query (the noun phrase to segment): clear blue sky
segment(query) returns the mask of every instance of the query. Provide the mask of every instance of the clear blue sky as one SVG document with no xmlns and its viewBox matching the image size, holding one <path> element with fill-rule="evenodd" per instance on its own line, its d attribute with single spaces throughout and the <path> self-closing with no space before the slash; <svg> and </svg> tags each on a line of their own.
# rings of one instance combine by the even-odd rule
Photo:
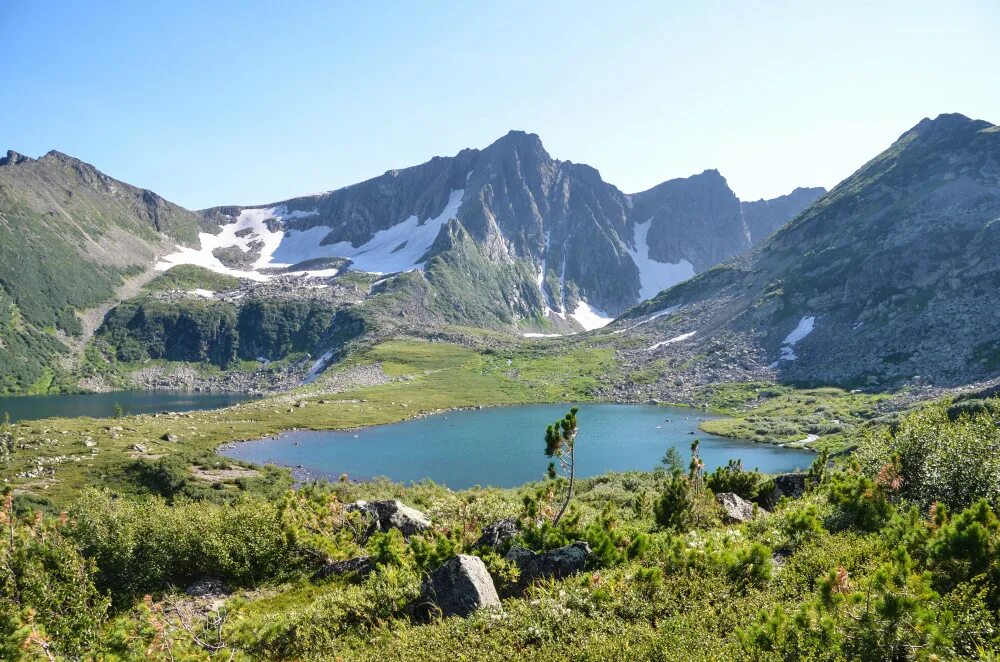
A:
<svg viewBox="0 0 1000 662">
<path fill-rule="evenodd" d="M 0 4 L 0 91 L 0 146 L 35 156 L 56 148 L 188 207 L 260 203 L 338 187 L 470 146 L 483 147 L 513 127 L 538 133 L 553 157 L 591 164 L 626 193 L 644 189 L 666 179 L 717 167 L 744 200 L 781 194 L 799 185 L 834 185 L 923 117 L 953 111 L 1000 123 L 1000 0 L 776 2 L 432 2 L 94 1 L 4 0 Z"/>
</svg>

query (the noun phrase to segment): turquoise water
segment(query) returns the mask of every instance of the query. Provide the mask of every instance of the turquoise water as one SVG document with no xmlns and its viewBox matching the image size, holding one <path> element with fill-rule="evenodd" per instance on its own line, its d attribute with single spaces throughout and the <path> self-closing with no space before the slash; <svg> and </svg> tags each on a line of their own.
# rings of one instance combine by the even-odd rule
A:
<svg viewBox="0 0 1000 662">
<path fill-rule="evenodd" d="M 53 417 L 109 417 L 114 415 L 116 403 L 120 405 L 124 413 L 131 414 L 217 409 L 243 401 L 251 397 L 245 394 L 165 391 L 124 391 L 111 393 L 89 394 L 28 396 L 0 398 L 0 418 L 6 411 L 12 420 L 34 420 Z"/>
<path fill-rule="evenodd" d="M 261 464 L 272 463 L 295 468 L 298 478 L 336 478 L 342 474 L 361 480 L 381 475 L 404 483 L 428 478 L 457 490 L 483 484 L 508 488 L 542 478 L 550 460 L 544 456 L 544 427 L 564 415 L 570 405 L 529 405 L 447 413 L 410 421 L 352 431 L 290 431 L 271 438 L 227 445 L 218 450 L 224 455 Z M 698 421 L 714 417 L 692 409 L 642 405 L 582 404 L 578 415 L 579 431 L 576 445 L 577 475 L 583 477 L 614 471 L 655 469 L 668 446 L 677 447 L 686 464 L 692 439 L 701 439 L 701 455 L 708 471 L 739 457 L 746 467 L 772 473 L 808 467 L 815 455 L 806 451 L 775 447 L 708 435 L 697 430 Z"/>
</svg>

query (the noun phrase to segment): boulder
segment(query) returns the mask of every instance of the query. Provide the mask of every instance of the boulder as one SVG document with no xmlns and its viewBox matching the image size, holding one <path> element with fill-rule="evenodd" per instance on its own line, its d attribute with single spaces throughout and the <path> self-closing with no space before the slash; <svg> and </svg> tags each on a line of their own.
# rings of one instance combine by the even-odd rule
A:
<svg viewBox="0 0 1000 662">
<path fill-rule="evenodd" d="M 480 608 L 500 606 L 500 600 L 491 576 L 480 558 L 472 555 L 457 555 L 446 562 L 427 577 L 423 587 L 423 598 L 426 602 L 435 604 L 440 610 L 442 616 L 468 616 Z"/>
<path fill-rule="evenodd" d="M 490 547 L 494 548 L 502 546 L 518 534 L 518 527 L 515 518 L 506 518 L 493 523 L 483 528 L 483 532 L 476 544 L 477 547 Z"/>
<path fill-rule="evenodd" d="M 330 577 L 355 573 L 361 576 L 366 576 L 374 570 L 375 564 L 372 558 L 368 556 L 362 556 L 348 559 L 327 564 L 318 570 L 313 576 L 313 580 L 320 580 Z"/>
<path fill-rule="evenodd" d="M 798 473 L 789 473 L 779 475 L 774 478 L 775 489 L 781 492 L 781 496 L 786 496 L 792 498 L 800 498 L 805 493 L 807 475 L 800 472 Z"/>
<path fill-rule="evenodd" d="M 204 577 L 189 586 L 186 590 L 187 595 L 194 597 L 203 597 L 224 596 L 231 593 L 231 589 L 221 581 L 210 577 Z"/>
<path fill-rule="evenodd" d="M 358 501 L 348 504 L 344 508 L 345 512 L 351 512 L 358 511 L 369 518 L 369 527 L 365 534 L 365 538 L 376 531 L 386 532 L 393 528 L 399 529 L 405 538 L 429 529 L 432 522 L 421 512 L 407 506 L 396 500 L 383 500 L 381 501 Z"/>
<path fill-rule="evenodd" d="M 724 512 L 724 520 L 729 523 L 742 523 L 751 520 L 754 516 L 754 505 L 738 495 L 734 493 L 720 493 L 716 495 L 716 501 L 722 508 Z"/>
<path fill-rule="evenodd" d="M 520 570 L 522 584 L 542 577 L 562 578 L 582 571 L 591 552 L 589 546 L 586 542 L 578 541 L 569 545 L 541 554 L 532 551 L 519 546 L 512 547 L 504 558 L 515 564 Z"/>
<path fill-rule="evenodd" d="M 799 472 L 782 474 L 773 477 L 774 488 L 766 498 L 766 505 L 770 508 L 775 507 L 782 497 L 795 498 L 801 498 L 805 493 L 807 474 Z"/>
<path fill-rule="evenodd" d="M 178 437 L 171 433 L 164 433 L 161 437 L 162 441 L 173 442 L 178 442 Z"/>
</svg>

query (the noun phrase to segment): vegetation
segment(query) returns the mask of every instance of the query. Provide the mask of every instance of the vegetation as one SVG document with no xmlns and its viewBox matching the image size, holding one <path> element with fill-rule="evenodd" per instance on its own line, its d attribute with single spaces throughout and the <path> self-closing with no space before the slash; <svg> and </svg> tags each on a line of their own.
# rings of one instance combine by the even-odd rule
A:
<svg viewBox="0 0 1000 662">
<path fill-rule="evenodd" d="M 547 457 L 554 458 L 559 464 L 559 470 L 567 482 L 565 498 L 559 510 L 553 518 L 553 525 L 558 525 L 572 498 L 575 475 L 575 441 L 578 429 L 576 415 L 579 408 L 573 407 L 562 419 L 547 427 L 545 435 L 546 446 L 545 453 Z M 550 478 L 555 478 L 557 469 L 554 462 L 549 464 L 548 473 Z"/>
<path fill-rule="evenodd" d="M 896 429 L 863 435 L 855 461 L 832 468 L 820 457 L 801 499 L 784 499 L 744 525 L 721 525 L 712 493 L 734 489 L 753 496 L 768 479 L 734 464 L 703 475 L 696 442 L 686 472 L 674 456 L 670 468 L 576 480 L 575 497 L 557 523 L 550 516 L 565 502 L 557 479 L 509 490 L 491 488 L 454 492 L 428 482 L 403 487 L 389 482 L 309 484 L 295 491 L 240 493 L 223 506 L 208 493 L 173 498 L 102 488 L 78 495 L 65 514 L 32 514 L 9 495 L 0 514 L 6 532 L 0 539 L 0 640 L 5 658 L 228 659 L 424 659 L 457 653 L 470 659 L 702 659 L 819 660 L 995 659 L 1000 601 L 1000 504 L 989 480 L 958 494 L 934 475 L 911 468 L 907 452 L 886 454 L 885 436 L 919 440 L 955 461 L 971 463 L 966 435 L 994 420 L 993 408 L 948 417 L 948 405 L 934 405 L 905 417 Z M 480 555 L 503 596 L 503 611 L 481 611 L 467 619 L 427 617 L 419 608 L 422 576 L 458 552 Z M 517 567 L 502 557 L 512 543 L 541 552 L 578 540 L 586 540 L 593 552 L 583 573 L 562 579 L 522 583 Z M 397 498 L 425 512 L 433 522 L 431 530 L 404 539 L 396 529 L 366 537 L 357 513 L 343 507 L 357 498 Z M 512 516 L 517 523 L 518 536 L 495 550 L 474 545 L 484 525 Z M 374 572 L 321 578 L 315 572 L 329 562 L 368 555 L 374 560 Z M 185 596 L 182 588 L 211 579 L 228 598 Z"/>
</svg>

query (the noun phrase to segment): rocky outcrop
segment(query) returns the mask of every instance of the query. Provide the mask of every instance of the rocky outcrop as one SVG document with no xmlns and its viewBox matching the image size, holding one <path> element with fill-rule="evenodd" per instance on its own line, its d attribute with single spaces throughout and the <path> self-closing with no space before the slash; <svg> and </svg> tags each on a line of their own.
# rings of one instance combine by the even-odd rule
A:
<svg viewBox="0 0 1000 662">
<path fill-rule="evenodd" d="M 754 504 L 747 501 L 735 493 L 720 493 L 716 495 L 716 500 L 724 512 L 723 519 L 728 523 L 743 523 L 752 519 L 755 515 Z"/>
<path fill-rule="evenodd" d="M 370 556 L 361 556 L 326 564 L 312 575 L 314 580 L 320 580 L 335 576 L 339 576 L 351 574 L 356 574 L 360 576 L 366 576 L 372 572 L 375 568 L 375 562 Z"/>
<path fill-rule="evenodd" d="M 515 537 L 519 533 L 517 522 L 514 518 L 506 518 L 493 523 L 483 528 L 482 534 L 475 545 L 478 547 L 488 547 L 495 548 L 503 546 Z"/>
<path fill-rule="evenodd" d="M 580 572 L 585 568 L 586 562 L 592 552 L 586 542 L 579 541 L 542 554 L 517 546 L 511 548 L 504 558 L 516 565 L 520 570 L 520 580 L 522 584 L 541 578 L 563 578 Z"/>
<path fill-rule="evenodd" d="M 795 189 L 791 193 L 769 200 L 765 199 L 749 202 L 741 202 L 741 207 L 745 224 L 752 243 L 759 243 L 803 211 L 823 195 L 827 193 L 826 189 L 821 187 L 804 188 L 800 187 Z"/>
<path fill-rule="evenodd" d="M 422 512 L 407 506 L 396 500 L 368 501 L 361 500 L 347 504 L 344 508 L 344 512 L 359 512 L 368 519 L 369 524 L 365 537 L 377 531 L 385 533 L 394 528 L 399 530 L 406 537 L 423 532 L 430 528 L 431 522 Z"/>
<path fill-rule="evenodd" d="M 422 598 L 424 602 L 435 605 L 443 617 L 456 616 L 466 617 L 479 609 L 500 606 L 500 600 L 493 581 L 483 562 L 479 557 L 470 555 L 457 555 L 446 562 L 428 576 L 423 585 Z"/>
</svg>

